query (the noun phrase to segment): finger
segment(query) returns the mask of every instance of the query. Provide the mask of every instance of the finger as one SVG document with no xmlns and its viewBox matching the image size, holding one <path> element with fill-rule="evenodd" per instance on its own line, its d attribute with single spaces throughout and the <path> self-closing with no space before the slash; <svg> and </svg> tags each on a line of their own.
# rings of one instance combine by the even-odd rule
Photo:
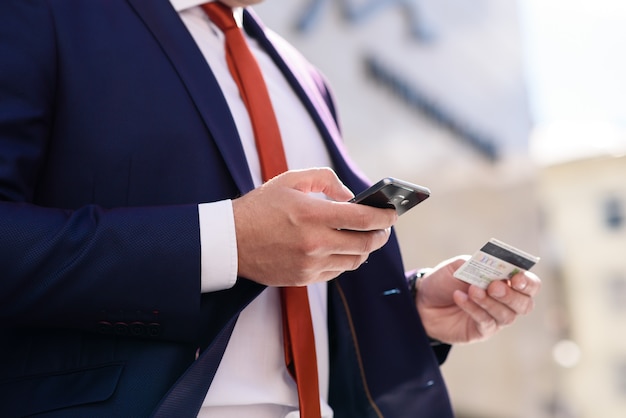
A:
<svg viewBox="0 0 626 418">
<path fill-rule="evenodd" d="M 352 271 L 358 269 L 362 265 L 367 262 L 368 256 L 366 255 L 332 255 L 328 260 L 324 272 L 336 272 L 337 275 L 342 273 L 346 271 Z"/>
<path fill-rule="evenodd" d="M 397 222 L 398 216 L 394 209 L 381 209 L 359 204 L 350 203 L 328 202 L 333 204 L 335 209 L 327 221 L 330 227 L 341 230 L 362 231 L 384 230 L 391 227 Z"/>
<path fill-rule="evenodd" d="M 471 285 L 468 292 L 470 299 L 483 309 L 493 318 L 499 326 L 504 326 L 512 324 L 517 317 L 517 313 L 506 304 L 502 303 L 494 298 L 490 297 L 484 289 Z M 503 282 L 499 284 L 506 286 Z"/>
<path fill-rule="evenodd" d="M 353 270 L 357 268 L 368 258 L 371 253 L 384 245 L 388 239 L 390 231 L 380 230 L 378 231 L 363 232 L 345 231 L 333 231 L 338 238 L 333 238 L 332 244 L 327 242 L 304 249 L 304 252 L 309 261 L 305 264 L 303 269 L 320 271 L 329 269 L 338 271 Z"/>
<path fill-rule="evenodd" d="M 541 280 L 534 274 L 530 272 L 522 272 L 517 274 L 510 280 L 512 288 L 519 292 L 533 297 L 537 295 L 541 287 Z"/>
<path fill-rule="evenodd" d="M 366 254 L 367 255 L 379 249 L 386 244 L 390 236 L 391 230 L 388 228 L 383 230 L 365 231 L 339 230 L 333 230 L 333 233 L 336 233 L 337 239 L 335 240 L 336 246 L 332 248 L 332 252 L 337 254 L 356 255 Z"/>
<path fill-rule="evenodd" d="M 295 274 L 290 277 L 291 281 L 288 285 L 297 286 L 301 286 L 323 281 L 327 281 L 332 279 L 347 271 L 355 270 L 367 261 L 367 255 L 333 255 L 319 260 L 301 271 L 300 274 Z"/>
<path fill-rule="evenodd" d="M 475 324 L 476 328 L 480 334 L 485 337 L 494 334 L 498 329 L 498 324 L 494 317 L 493 317 L 479 305 L 470 299 L 468 294 L 459 290 L 458 290 L 453 293 L 453 299 L 458 306 L 466 313 L 467 313 Z"/>
<path fill-rule="evenodd" d="M 502 281 L 498 280 L 491 283 L 487 289 L 487 294 L 492 298 L 496 300 L 500 303 L 506 306 L 515 313 L 524 315 L 530 313 L 534 307 L 534 301 L 532 297 L 526 294 L 520 292 L 512 288 L 513 284 L 509 285 Z"/>
<path fill-rule="evenodd" d="M 302 170 L 293 170 L 283 174 L 277 178 L 282 184 L 305 193 L 322 193 L 333 200 L 344 202 L 351 199 L 354 195 L 340 180 L 336 174 L 332 169 L 325 167 Z"/>
</svg>

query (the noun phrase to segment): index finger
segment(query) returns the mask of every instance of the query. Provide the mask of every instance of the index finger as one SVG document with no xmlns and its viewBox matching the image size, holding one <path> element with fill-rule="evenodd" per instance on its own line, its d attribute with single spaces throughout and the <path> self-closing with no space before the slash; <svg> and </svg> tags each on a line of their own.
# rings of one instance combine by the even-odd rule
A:
<svg viewBox="0 0 626 418">
<path fill-rule="evenodd" d="M 381 209 L 359 204 L 344 202 L 329 202 L 335 205 L 335 209 L 332 213 L 332 219 L 329 219 L 328 225 L 336 229 L 340 229 L 358 231 L 369 231 L 386 229 L 394 225 L 398 219 L 398 215 L 394 209 Z"/>
</svg>

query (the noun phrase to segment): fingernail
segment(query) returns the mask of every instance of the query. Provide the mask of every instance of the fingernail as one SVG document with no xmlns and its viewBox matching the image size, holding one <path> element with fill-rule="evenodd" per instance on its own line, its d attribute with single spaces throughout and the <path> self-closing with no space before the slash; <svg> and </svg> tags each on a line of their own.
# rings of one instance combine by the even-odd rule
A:
<svg viewBox="0 0 626 418">
<path fill-rule="evenodd" d="M 518 281 L 513 284 L 513 288 L 516 290 L 520 291 L 524 290 L 527 286 L 527 282 L 524 280 L 520 281 Z"/>
</svg>

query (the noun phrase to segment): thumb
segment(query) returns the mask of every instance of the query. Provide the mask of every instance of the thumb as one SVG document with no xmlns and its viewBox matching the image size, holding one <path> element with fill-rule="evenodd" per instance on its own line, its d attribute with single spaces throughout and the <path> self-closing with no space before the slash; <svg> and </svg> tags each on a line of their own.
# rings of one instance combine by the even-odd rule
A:
<svg viewBox="0 0 626 418">
<path fill-rule="evenodd" d="M 293 170 L 282 174 L 276 178 L 283 186 L 289 187 L 305 193 L 322 193 L 332 200 L 339 201 L 347 201 L 355 196 L 340 180 L 334 171 L 329 168 L 312 168 L 314 169 L 297 170 Z"/>
</svg>

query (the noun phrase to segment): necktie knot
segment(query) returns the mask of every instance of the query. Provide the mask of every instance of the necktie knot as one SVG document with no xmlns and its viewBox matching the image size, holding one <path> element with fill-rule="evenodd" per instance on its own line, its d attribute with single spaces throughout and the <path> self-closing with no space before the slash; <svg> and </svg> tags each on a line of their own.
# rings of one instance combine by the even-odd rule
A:
<svg viewBox="0 0 626 418">
<path fill-rule="evenodd" d="M 229 30 L 238 28 L 238 25 L 233 14 L 233 9 L 225 5 L 218 1 L 207 3 L 202 4 L 201 6 L 214 24 L 219 27 L 221 31 L 225 33 Z"/>
</svg>

